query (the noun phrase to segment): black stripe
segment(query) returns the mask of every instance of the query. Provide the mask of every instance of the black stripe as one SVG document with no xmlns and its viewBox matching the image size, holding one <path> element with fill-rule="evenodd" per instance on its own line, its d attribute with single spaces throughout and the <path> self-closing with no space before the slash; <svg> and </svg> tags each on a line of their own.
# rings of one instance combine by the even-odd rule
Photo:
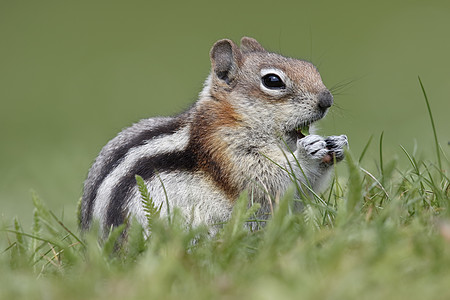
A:
<svg viewBox="0 0 450 300">
<path fill-rule="evenodd" d="M 83 206 L 81 220 L 81 228 L 87 230 L 90 226 L 94 201 L 97 195 L 97 192 L 101 184 L 110 172 L 118 166 L 124 158 L 127 152 L 132 148 L 143 145 L 147 141 L 161 135 L 165 135 L 172 134 L 179 130 L 183 124 L 182 116 L 179 117 L 168 121 L 167 123 L 150 129 L 130 138 L 128 141 L 118 147 L 112 155 L 105 158 L 107 159 L 101 166 L 100 170 L 97 175 L 96 173 L 94 178 L 89 178 L 95 174 L 91 174 L 92 170 L 88 176 L 85 186 L 82 203 Z"/>
<path fill-rule="evenodd" d="M 135 175 L 140 175 L 144 180 L 149 181 L 154 177 L 156 172 L 160 172 L 177 170 L 184 171 L 192 171 L 197 165 L 197 160 L 195 152 L 189 147 L 185 150 L 178 152 L 157 155 L 155 156 L 142 158 L 136 162 L 134 166 L 113 189 L 111 194 L 112 196 L 108 206 L 106 224 L 104 224 L 105 228 L 109 228 L 111 225 L 118 226 L 124 222 L 127 215 L 126 206 L 131 199 L 129 198 L 132 190 L 136 185 Z"/>
</svg>

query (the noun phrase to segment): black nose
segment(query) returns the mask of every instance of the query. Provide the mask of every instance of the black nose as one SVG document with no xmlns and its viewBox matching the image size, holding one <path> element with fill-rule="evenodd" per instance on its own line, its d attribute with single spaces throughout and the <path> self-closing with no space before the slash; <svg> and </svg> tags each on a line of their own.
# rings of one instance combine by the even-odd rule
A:
<svg viewBox="0 0 450 300">
<path fill-rule="evenodd" d="M 318 96 L 318 103 L 319 107 L 321 110 L 325 110 L 329 108 L 333 103 L 333 97 L 331 93 L 327 90 L 323 90 Z"/>
</svg>

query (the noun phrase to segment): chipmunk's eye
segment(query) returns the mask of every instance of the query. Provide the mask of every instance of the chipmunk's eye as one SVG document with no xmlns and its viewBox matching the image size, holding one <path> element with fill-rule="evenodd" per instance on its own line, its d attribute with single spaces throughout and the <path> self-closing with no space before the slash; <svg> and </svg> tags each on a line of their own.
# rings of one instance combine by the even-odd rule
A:
<svg viewBox="0 0 450 300">
<path fill-rule="evenodd" d="M 286 88 L 286 85 L 285 84 L 279 76 L 275 74 L 267 74 L 262 77 L 262 82 L 266 88 L 271 89 L 277 90 L 278 89 L 282 89 Z"/>
</svg>

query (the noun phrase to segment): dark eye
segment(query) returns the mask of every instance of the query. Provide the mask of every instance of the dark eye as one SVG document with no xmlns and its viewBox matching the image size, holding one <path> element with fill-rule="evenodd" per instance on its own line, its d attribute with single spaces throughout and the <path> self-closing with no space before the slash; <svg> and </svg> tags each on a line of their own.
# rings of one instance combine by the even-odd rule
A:
<svg viewBox="0 0 450 300">
<path fill-rule="evenodd" d="M 279 76 L 275 74 L 267 74 L 262 77 L 262 82 L 266 88 L 275 90 L 279 89 L 283 89 L 287 87 L 286 86 L 285 84 Z"/>
</svg>

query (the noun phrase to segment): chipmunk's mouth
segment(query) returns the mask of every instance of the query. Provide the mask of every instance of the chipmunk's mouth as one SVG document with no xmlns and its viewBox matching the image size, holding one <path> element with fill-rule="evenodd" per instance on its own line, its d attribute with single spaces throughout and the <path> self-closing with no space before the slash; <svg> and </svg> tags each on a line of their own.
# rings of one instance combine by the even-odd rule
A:
<svg viewBox="0 0 450 300">
<path fill-rule="evenodd" d="M 294 141 L 298 139 L 301 139 L 308 135 L 309 135 L 309 125 L 301 125 L 303 126 L 299 126 L 293 130 L 289 131 L 288 134 Z"/>
<path fill-rule="evenodd" d="M 297 139 L 301 139 L 308 135 L 309 135 L 309 125 L 304 125 L 306 126 L 299 127 L 295 129 L 295 134 L 296 132 Z"/>
<path fill-rule="evenodd" d="M 323 116 L 319 116 L 315 118 L 312 118 L 309 120 L 305 122 L 305 121 L 301 123 L 294 127 L 294 129 L 288 130 L 287 134 L 293 142 L 294 141 L 304 138 L 309 135 L 310 135 L 310 128 L 316 121 L 320 120 Z"/>
</svg>

